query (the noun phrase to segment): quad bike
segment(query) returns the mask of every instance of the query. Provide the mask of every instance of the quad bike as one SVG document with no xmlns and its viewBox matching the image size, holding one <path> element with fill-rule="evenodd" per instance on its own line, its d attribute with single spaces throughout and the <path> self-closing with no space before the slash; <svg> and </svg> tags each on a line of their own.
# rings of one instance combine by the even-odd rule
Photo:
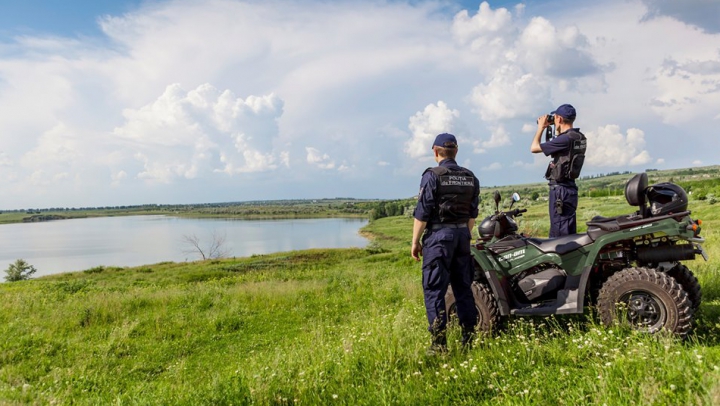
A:
<svg viewBox="0 0 720 406">
<path fill-rule="evenodd" d="M 518 227 L 515 219 L 528 210 L 518 209 L 503 212 L 499 210 L 500 195 L 495 191 L 496 213 L 484 219 L 478 227 L 480 237 L 471 248 L 475 266 L 475 275 L 472 289 L 479 314 L 478 331 L 488 332 L 497 328 L 501 319 L 511 316 L 534 316 L 583 313 L 586 305 L 596 305 L 603 324 L 610 325 L 616 322 L 626 323 L 635 329 L 652 333 L 663 329 L 684 337 L 691 328 L 694 314 L 700 306 L 701 290 L 697 279 L 681 261 L 692 260 L 698 254 L 708 261 L 701 244 L 705 240 L 699 236 L 701 220 L 690 219 L 687 195 L 680 186 L 670 183 L 660 183 L 648 187 L 647 173 L 640 173 L 630 179 L 625 186 L 625 196 L 628 203 L 639 208 L 635 213 L 608 218 L 597 216 L 587 223 L 587 232 L 549 239 L 534 238 L 517 233 Z M 452 315 L 455 310 L 455 301 L 451 288 L 446 296 L 447 312 Z M 515 193 L 510 207 L 521 198 Z"/>
</svg>

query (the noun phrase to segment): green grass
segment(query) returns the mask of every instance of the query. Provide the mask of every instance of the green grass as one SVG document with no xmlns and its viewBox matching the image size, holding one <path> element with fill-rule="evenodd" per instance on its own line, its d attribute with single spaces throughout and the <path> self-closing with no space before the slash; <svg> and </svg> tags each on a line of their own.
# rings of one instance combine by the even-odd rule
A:
<svg viewBox="0 0 720 406">
<path fill-rule="evenodd" d="M 191 263 L 164 263 L 132 268 L 100 267 L 0 286 L 0 404 L 346 404 L 350 405 L 405 404 L 615 405 L 720 404 L 720 246 L 718 239 L 720 220 L 716 206 L 692 202 L 693 217 L 704 219 L 705 247 L 712 259 L 689 262 L 702 284 L 704 300 L 695 331 L 686 341 L 662 335 L 653 336 L 602 326 L 592 313 L 568 317 L 514 319 L 504 331 L 481 339 L 469 353 L 459 351 L 459 328 L 450 329 L 450 353 L 435 359 L 424 354 L 429 341 L 422 298 L 420 266 L 409 255 L 412 218 L 392 217 L 371 222 L 365 230 L 373 235 L 373 243 L 366 249 L 313 250 Z M 630 211 L 621 199 L 609 198 L 581 199 L 578 219 L 595 211 L 608 215 Z M 546 203 L 532 203 L 520 227 L 547 234 Z"/>
</svg>

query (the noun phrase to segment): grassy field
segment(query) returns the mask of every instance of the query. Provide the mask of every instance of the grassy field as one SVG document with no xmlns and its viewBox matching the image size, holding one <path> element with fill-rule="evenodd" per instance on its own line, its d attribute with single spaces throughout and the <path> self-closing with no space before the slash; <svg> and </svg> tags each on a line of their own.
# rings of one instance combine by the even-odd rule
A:
<svg viewBox="0 0 720 406">
<path fill-rule="evenodd" d="M 593 312 L 571 317 L 515 319 L 501 332 L 481 339 L 470 352 L 459 351 L 459 328 L 450 328 L 450 354 L 435 358 L 424 355 L 429 342 L 422 299 L 420 265 L 409 257 L 410 217 L 388 217 L 371 222 L 365 229 L 374 239 L 367 249 L 314 250 L 193 263 L 164 263 L 132 268 L 101 268 L 0 285 L 0 404 L 254 404 L 441 405 L 445 404 L 576 405 L 665 405 L 720 404 L 720 208 L 705 202 L 692 202 L 693 216 L 703 219 L 709 261 L 688 262 L 702 284 L 704 299 L 694 332 L 685 341 L 663 335 L 650 336 L 600 324 Z M 579 222 L 596 214 L 610 215 L 631 211 L 621 197 L 580 199 Z M 519 224 L 524 231 L 547 235 L 546 202 L 520 202 L 530 209 Z"/>
</svg>

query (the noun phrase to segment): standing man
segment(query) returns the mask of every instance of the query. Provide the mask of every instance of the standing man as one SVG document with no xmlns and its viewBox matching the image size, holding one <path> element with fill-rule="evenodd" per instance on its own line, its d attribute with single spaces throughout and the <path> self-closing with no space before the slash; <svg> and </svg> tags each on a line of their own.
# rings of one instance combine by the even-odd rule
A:
<svg viewBox="0 0 720 406">
<path fill-rule="evenodd" d="M 458 149 L 457 140 L 453 134 L 444 133 L 437 135 L 432 147 L 438 167 L 428 168 L 422 175 L 417 205 L 414 212 L 414 221 L 411 254 L 416 261 L 423 257 L 422 265 L 424 298 L 432 344 L 427 353 L 432 354 L 447 351 L 446 330 L 447 319 L 445 297 L 448 285 L 452 286 L 456 301 L 457 312 L 462 329 L 462 343 L 464 348 L 468 348 L 472 343 L 474 332 L 478 317 L 471 288 L 474 272 L 470 250 L 471 232 L 478 214 L 479 190 L 479 181 L 470 170 L 460 167 L 455 160 Z"/>
<path fill-rule="evenodd" d="M 586 138 L 578 129 L 573 127 L 576 116 L 576 109 L 571 104 L 564 104 L 548 115 L 544 115 L 538 118 L 538 128 L 530 148 L 532 153 L 542 153 L 553 158 L 546 171 L 545 177 L 549 182 L 549 211 L 551 224 L 549 237 L 553 238 L 576 233 L 576 211 L 578 203 L 578 189 L 574 179 L 579 177 L 584 160 L 586 149 Z M 546 127 L 555 124 L 557 136 L 541 144 L 541 137 Z"/>
</svg>

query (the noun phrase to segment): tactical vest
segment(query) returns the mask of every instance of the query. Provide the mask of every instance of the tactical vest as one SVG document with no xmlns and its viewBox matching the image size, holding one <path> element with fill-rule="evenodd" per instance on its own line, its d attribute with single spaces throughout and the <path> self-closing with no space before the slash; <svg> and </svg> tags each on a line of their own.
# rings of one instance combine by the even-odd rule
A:
<svg viewBox="0 0 720 406">
<path fill-rule="evenodd" d="M 431 218 L 430 222 L 434 224 L 445 223 L 462 223 L 466 222 L 470 219 L 470 215 L 473 197 L 475 190 L 474 174 L 470 171 L 466 169 L 455 171 L 442 166 L 429 168 L 425 171 L 432 171 L 438 178 L 436 193 L 436 208 Z"/>
<path fill-rule="evenodd" d="M 580 175 L 582 167 L 584 162 L 587 145 L 587 138 L 581 133 L 574 130 L 570 130 L 566 133 L 571 141 L 571 145 L 569 151 L 563 155 L 556 157 L 549 165 L 546 171 L 545 178 L 551 181 L 561 182 L 567 180 L 572 180 L 577 179 Z"/>
</svg>

